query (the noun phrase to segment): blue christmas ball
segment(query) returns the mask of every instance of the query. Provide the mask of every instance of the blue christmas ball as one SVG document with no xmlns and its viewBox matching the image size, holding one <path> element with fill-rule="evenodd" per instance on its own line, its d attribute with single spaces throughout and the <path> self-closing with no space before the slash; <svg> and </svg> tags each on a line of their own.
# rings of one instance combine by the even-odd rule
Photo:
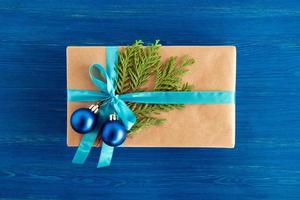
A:
<svg viewBox="0 0 300 200">
<path fill-rule="evenodd" d="M 93 113 L 90 109 L 84 108 L 80 108 L 73 112 L 70 121 L 72 128 L 77 132 L 82 134 L 90 132 L 95 128 L 97 121 L 97 115 Z"/>
<path fill-rule="evenodd" d="M 102 139 L 107 145 L 112 146 L 118 146 L 122 144 L 125 141 L 127 133 L 125 128 L 120 122 L 116 121 L 109 121 L 105 123 L 102 128 Z"/>
</svg>

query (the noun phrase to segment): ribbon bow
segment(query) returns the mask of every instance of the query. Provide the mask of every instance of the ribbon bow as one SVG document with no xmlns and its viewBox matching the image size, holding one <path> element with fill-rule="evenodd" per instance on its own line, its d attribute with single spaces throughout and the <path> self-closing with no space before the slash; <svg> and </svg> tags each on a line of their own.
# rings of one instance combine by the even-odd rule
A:
<svg viewBox="0 0 300 200">
<path fill-rule="evenodd" d="M 158 92 L 143 92 L 122 94 L 120 95 L 114 93 L 117 86 L 118 72 L 117 74 L 118 52 L 118 47 L 106 47 L 106 70 L 99 64 L 94 64 L 90 66 L 89 71 L 90 79 L 97 87 L 99 91 L 84 90 L 68 89 L 68 101 L 84 101 L 89 102 L 102 101 L 99 113 L 99 120 L 95 129 L 89 133 L 84 135 L 73 159 L 72 163 L 82 164 L 84 163 L 99 133 L 99 129 L 109 116 L 111 113 L 116 113 L 123 123 L 126 129 L 129 130 L 136 123 L 136 118 L 134 114 L 125 102 L 129 102 L 153 104 L 225 104 L 234 103 L 235 93 L 232 91 L 194 91 L 182 92 L 178 91 Z M 97 168 L 110 165 L 113 153 L 114 147 L 108 146 L 103 142 Z M 96 69 L 101 74 L 95 77 Z"/>
<path fill-rule="evenodd" d="M 97 126 L 92 132 L 84 135 L 75 155 L 72 163 L 76 163 L 80 164 L 84 163 L 91 149 L 98 134 L 99 129 L 108 118 L 110 114 L 116 113 L 123 123 L 126 129 L 129 130 L 136 123 L 136 118 L 134 114 L 131 110 L 123 100 L 119 98 L 119 95 L 115 94 L 117 83 L 118 75 L 116 69 L 117 69 L 116 65 L 118 61 L 118 51 L 117 47 L 106 47 L 106 70 L 99 64 L 94 64 L 89 67 L 89 71 L 90 79 L 99 90 L 100 91 L 91 91 L 73 90 L 69 90 L 68 96 L 70 101 L 101 101 L 102 103 L 100 109 Z M 102 146 L 102 150 L 100 158 L 99 157 L 98 167 L 104 167 L 110 165 L 111 160 L 113 151 L 113 147 L 108 146 L 103 141 Z M 94 76 L 97 72 L 98 69 L 98 76 Z"/>
<path fill-rule="evenodd" d="M 119 95 L 115 94 L 116 84 L 117 75 L 115 70 L 110 66 L 112 65 L 108 65 L 107 69 L 109 73 L 110 71 L 110 77 L 108 74 L 101 65 L 97 64 L 94 64 L 90 66 L 89 71 L 90 77 L 92 82 L 99 88 L 100 92 L 96 92 L 95 94 L 97 98 L 98 99 L 103 101 L 101 108 L 102 109 L 106 109 L 111 110 L 110 114 L 113 114 L 115 112 L 122 121 L 124 125 L 127 130 L 130 130 L 133 125 L 135 124 L 136 120 L 136 118 L 134 114 L 124 101 L 120 98 L 119 99 Z M 95 69 L 99 70 L 101 75 L 105 78 L 106 82 L 102 81 L 104 80 L 99 79 L 94 76 L 94 69 Z"/>
</svg>

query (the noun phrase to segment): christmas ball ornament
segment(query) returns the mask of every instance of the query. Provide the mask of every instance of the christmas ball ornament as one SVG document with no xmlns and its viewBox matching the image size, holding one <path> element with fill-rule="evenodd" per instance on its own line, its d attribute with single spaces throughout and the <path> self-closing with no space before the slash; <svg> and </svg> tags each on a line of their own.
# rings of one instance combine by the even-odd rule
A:
<svg viewBox="0 0 300 200">
<path fill-rule="evenodd" d="M 116 119 L 116 115 L 114 114 L 112 115 L 110 115 L 110 120 L 103 125 L 102 130 L 102 139 L 104 143 L 110 146 L 118 146 L 122 144 L 125 140 L 126 138 L 127 132 L 123 124 Z"/>
<path fill-rule="evenodd" d="M 70 123 L 73 129 L 77 132 L 83 134 L 90 132 L 94 129 L 97 123 L 97 117 L 96 113 L 98 112 L 98 105 L 91 105 L 89 109 L 85 108 L 82 108 L 78 109 L 72 113 L 70 120 Z"/>
</svg>

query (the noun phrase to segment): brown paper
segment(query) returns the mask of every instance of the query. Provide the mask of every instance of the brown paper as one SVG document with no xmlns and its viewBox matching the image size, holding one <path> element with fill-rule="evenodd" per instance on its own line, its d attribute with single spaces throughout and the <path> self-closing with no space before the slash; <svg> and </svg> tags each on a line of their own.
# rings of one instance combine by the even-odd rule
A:
<svg viewBox="0 0 300 200">
<path fill-rule="evenodd" d="M 161 114 L 162 117 L 167 119 L 166 124 L 159 126 L 153 126 L 145 129 L 127 138 L 125 142 L 124 146 L 129 147 L 218 147 L 233 148 L 235 143 L 235 104 L 225 105 L 217 104 L 219 105 L 186 105 L 183 109 Z M 164 61 L 171 56 L 181 57 L 187 55 L 195 59 L 196 63 L 188 68 L 190 72 L 184 76 L 184 80 L 194 85 L 193 90 L 228 90 L 235 91 L 236 61 L 236 50 L 234 46 L 161 46 L 160 53 Z M 98 90 L 89 79 L 88 69 L 91 64 L 98 63 L 105 67 L 105 47 L 67 47 L 67 89 L 75 89 Z M 78 146 L 82 136 L 72 130 L 69 122 L 72 112 L 78 108 L 87 107 L 92 103 L 72 102 L 68 102 L 67 119 L 67 146 Z M 100 138 L 95 142 L 95 146 L 100 146 Z"/>
</svg>

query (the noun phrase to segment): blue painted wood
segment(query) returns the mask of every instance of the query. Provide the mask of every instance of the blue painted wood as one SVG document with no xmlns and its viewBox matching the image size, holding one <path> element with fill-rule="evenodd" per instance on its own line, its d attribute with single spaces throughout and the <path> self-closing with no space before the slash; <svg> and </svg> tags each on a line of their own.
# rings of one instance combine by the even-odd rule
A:
<svg viewBox="0 0 300 200">
<path fill-rule="evenodd" d="M 102 1 L 32 1 L 0 0 L 0 7 L 0 149 L 0 199 L 92 199 L 97 197 L 103 199 L 300 199 L 300 163 L 299 158 L 300 148 L 300 107 L 299 103 L 300 77 L 300 4 L 298 0 L 235 1 L 229 0 L 198 1 L 188 0 L 158 1 L 132 0 L 106 2 Z M 150 42 L 158 38 L 166 45 L 236 45 L 238 53 L 237 86 L 237 143 L 235 149 L 188 149 L 136 148 L 124 148 L 116 150 L 116 156 L 111 167 L 99 170 L 95 168 L 99 149 L 95 149 L 84 166 L 70 164 L 75 149 L 65 147 L 66 94 L 65 47 L 69 45 L 121 45 L 130 44 L 135 38 Z"/>
</svg>

